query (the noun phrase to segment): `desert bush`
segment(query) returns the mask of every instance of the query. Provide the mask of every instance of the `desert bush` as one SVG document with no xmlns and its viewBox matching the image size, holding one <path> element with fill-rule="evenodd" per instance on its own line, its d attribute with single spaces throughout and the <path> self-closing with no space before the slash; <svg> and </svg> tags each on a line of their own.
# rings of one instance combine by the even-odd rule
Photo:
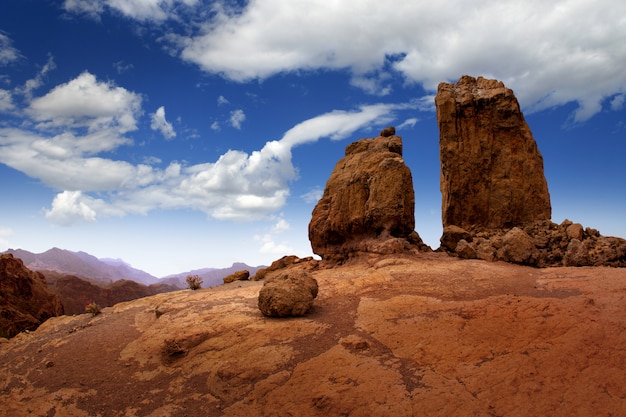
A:
<svg viewBox="0 0 626 417">
<path fill-rule="evenodd" d="M 186 282 L 188 286 L 189 289 L 194 290 L 201 288 L 203 281 L 198 275 L 190 275 L 186 277 Z"/>
<path fill-rule="evenodd" d="M 101 309 L 99 305 L 94 301 L 90 301 L 85 307 L 85 312 L 92 315 L 92 316 L 96 316 L 100 314 L 101 313 Z"/>
</svg>

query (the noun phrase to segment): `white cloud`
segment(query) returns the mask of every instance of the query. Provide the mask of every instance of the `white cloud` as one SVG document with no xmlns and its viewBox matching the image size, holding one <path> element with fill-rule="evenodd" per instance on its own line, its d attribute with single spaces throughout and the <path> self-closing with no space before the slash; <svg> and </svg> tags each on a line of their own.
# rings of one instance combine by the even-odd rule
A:
<svg viewBox="0 0 626 417">
<path fill-rule="evenodd" d="M 20 94 L 24 95 L 27 100 L 31 100 L 33 95 L 33 91 L 39 88 L 43 85 L 43 79 L 48 72 L 55 69 L 56 65 L 52 57 L 50 56 L 47 62 L 35 77 L 26 81 L 23 87 L 17 89 Z"/>
<path fill-rule="evenodd" d="M 0 65 L 4 66 L 13 62 L 17 61 L 21 56 L 18 50 L 12 46 L 12 40 L 7 36 L 0 31 Z"/>
<path fill-rule="evenodd" d="M 103 4 L 101 0 L 64 0 L 63 8 L 67 11 L 80 14 L 84 14 L 93 17 L 98 17 L 104 10 Z"/>
<path fill-rule="evenodd" d="M 100 156 L 132 142 L 122 134 L 135 128 L 138 116 L 142 113 L 140 96 L 123 88 L 99 82 L 90 73 L 84 73 L 75 79 L 54 88 L 46 95 L 32 100 L 26 112 L 37 124 L 25 120 L 16 126 L 0 128 L 0 162 L 9 166 L 56 189 L 63 190 L 54 199 L 45 216 L 52 222 L 65 225 L 78 221 L 95 221 L 100 217 L 144 214 L 155 209 L 195 209 L 217 219 L 240 221 L 268 219 L 285 205 L 290 192 L 290 182 L 298 178 L 297 170 L 292 163 L 292 148 L 304 143 L 313 142 L 325 137 L 335 140 L 346 137 L 358 130 L 374 126 L 379 127 L 394 119 L 394 112 L 400 109 L 415 108 L 416 104 L 374 104 L 351 111 L 332 111 L 302 122 L 287 131 L 281 139 L 267 142 L 261 149 L 250 153 L 231 149 L 214 161 L 192 165 L 172 161 L 165 169 L 150 165 L 161 160 L 146 159 L 142 165 Z M 167 133 L 165 111 L 161 106 L 152 117 L 153 127 Z M 272 230 L 272 234 L 286 231 L 290 224 L 279 218 Z M 286 247 L 264 240 L 265 249 L 285 251 Z"/>
<path fill-rule="evenodd" d="M 290 225 L 284 218 L 280 218 L 274 225 L 271 230 L 272 233 L 277 234 L 283 233 L 289 230 L 290 230 Z"/>
<path fill-rule="evenodd" d="M 397 130 L 400 130 L 406 127 L 414 127 L 415 125 L 419 120 L 418 118 L 409 118 L 399 125 L 397 126 Z"/>
<path fill-rule="evenodd" d="M 225 97 L 220 95 L 217 100 L 217 102 L 218 106 L 223 105 L 229 104 L 230 102 Z"/>
<path fill-rule="evenodd" d="M 98 130 L 108 127 L 122 134 L 136 129 L 136 118 L 140 112 L 142 97 L 123 88 L 114 86 L 110 83 L 98 82 L 93 74 L 85 72 L 69 82 L 58 86 L 44 96 L 32 100 L 28 112 L 33 118 L 48 127 L 86 127 L 90 130 Z"/>
<path fill-rule="evenodd" d="M 113 64 L 113 66 L 119 75 L 120 74 L 124 73 L 134 68 L 134 64 L 128 64 L 123 61 L 118 61 Z"/>
<path fill-rule="evenodd" d="M 383 104 L 365 105 L 354 111 L 335 110 L 302 122 L 287 131 L 283 137 L 282 142 L 286 143 L 293 146 L 309 142 L 313 142 L 323 137 L 328 137 L 333 140 L 339 140 L 347 137 L 357 130 L 369 125 L 383 125 L 389 122 L 394 118 L 393 114 L 394 110 L 414 108 L 414 104 Z"/>
<path fill-rule="evenodd" d="M 516 91 L 516 95 L 527 112 L 537 111 L 570 102 L 579 102 L 573 118 L 577 121 L 584 121 L 599 111 L 602 100 L 626 88 L 626 51 L 624 47 L 626 3 L 620 0 L 601 0 L 594 2 L 574 0 L 538 1 L 519 0 L 515 1 L 484 0 L 470 5 L 463 0 L 444 0 L 435 2 L 381 1 L 348 0 L 339 2 L 320 0 L 285 2 L 281 0 L 258 0 L 247 3 L 241 9 L 216 8 L 214 18 L 200 26 L 201 30 L 194 36 L 178 35 L 177 42 L 182 59 L 195 63 L 205 70 L 238 81 L 266 78 L 282 72 L 324 69 L 347 69 L 353 74 L 353 84 L 375 94 L 386 94 L 385 76 L 391 71 L 401 74 L 407 81 L 421 83 L 430 91 L 435 91 L 439 81 L 456 81 L 463 74 L 497 78 Z"/>
<path fill-rule="evenodd" d="M 56 195 L 53 201 L 51 210 L 46 210 L 46 218 L 59 225 L 69 225 L 79 221 L 95 222 L 96 218 L 96 213 L 83 199 L 82 193 L 79 191 L 65 191 Z"/>
<path fill-rule="evenodd" d="M 176 133 L 171 123 L 166 120 L 164 106 L 160 106 L 157 110 L 151 117 L 151 129 L 157 130 L 167 139 L 171 139 L 175 137 Z"/>
<path fill-rule="evenodd" d="M 192 6 L 198 3 L 199 0 L 65 0 L 64 7 L 66 11 L 76 13 L 84 13 L 95 17 L 103 13 L 105 9 L 104 5 L 128 17 L 143 21 L 161 21 L 166 19 L 175 17 L 176 7 L 180 4 L 187 6 Z"/>
<path fill-rule="evenodd" d="M 280 256 L 284 255 L 288 253 L 293 253 L 292 247 L 285 242 L 277 243 L 274 238 L 271 234 L 266 234 L 261 236 L 257 235 L 253 238 L 261 243 L 261 245 L 259 249 L 259 253 L 267 255 L 273 255 Z"/>
<path fill-rule="evenodd" d="M 220 131 L 221 129 L 219 122 L 215 121 L 210 125 L 210 128 L 215 131 Z"/>
<path fill-rule="evenodd" d="M 0 89 L 0 112 L 4 112 L 12 110 L 15 107 L 12 100 L 12 95 L 10 91 L 2 89 Z"/>
<path fill-rule="evenodd" d="M 230 112 L 230 118 L 229 120 L 232 127 L 239 130 L 241 129 L 241 124 L 245 121 L 246 117 L 244 111 L 240 109 L 238 109 Z"/>
<path fill-rule="evenodd" d="M 305 202 L 309 204 L 316 203 L 322 198 L 323 194 L 323 190 L 321 187 L 317 186 L 310 190 L 306 193 L 302 195 L 301 196 L 301 197 Z"/>
<path fill-rule="evenodd" d="M 619 94 L 612 99 L 610 103 L 611 110 L 615 111 L 619 111 L 623 108 L 626 97 L 626 95 L 622 94 Z"/>
</svg>

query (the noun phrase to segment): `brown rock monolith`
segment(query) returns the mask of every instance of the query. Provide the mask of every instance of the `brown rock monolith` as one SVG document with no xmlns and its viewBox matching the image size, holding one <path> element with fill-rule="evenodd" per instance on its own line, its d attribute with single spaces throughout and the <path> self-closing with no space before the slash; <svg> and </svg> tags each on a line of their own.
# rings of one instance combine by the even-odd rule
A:
<svg viewBox="0 0 626 417">
<path fill-rule="evenodd" d="M 358 252 L 402 251 L 414 244 L 423 244 L 414 229 L 415 225 L 414 210 L 414 191 L 410 169 L 406 166 L 402 157 L 402 138 L 395 135 L 395 129 L 388 127 L 382 131 L 379 137 L 362 139 L 347 146 L 344 157 L 336 165 L 328 181 L 322 197 L 314 209 L 309 227 L 309 237 L 313 251 L 325 260 L 341 261 Z"/>
<path fill-rule="evenodd" d="M 543 167 L 543 159 L 512 90 L 505 87 L 501 81 L 464 76 L 456 83 L 440 83 L 435 100 L 440 136 L 442 211 L 443 226 L 454 225 L 473 231 L 487 229 L 510 228 L 551 218 L 551 204 Z"/>
</svg>

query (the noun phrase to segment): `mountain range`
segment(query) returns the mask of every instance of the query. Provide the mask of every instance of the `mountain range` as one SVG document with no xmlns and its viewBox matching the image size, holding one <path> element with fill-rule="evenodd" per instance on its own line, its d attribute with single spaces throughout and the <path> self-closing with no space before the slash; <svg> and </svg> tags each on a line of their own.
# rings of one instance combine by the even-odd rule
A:
<svg viewBox="0 0 626 417">
<path fill-rule="evenodd" d="M 235 263 L 229 268 L 206 268 L 184 272 L 160 278 L 154 276 L 144 271 L 134 268 L 121 259 L 99 258 L 82 251 L 77 252 L 61 249 L 55 247 L 44 252 L 37 254 L 21 249 L 10 249 L 3 253 L 10 253 L 16 258 L 21 259 L 27 268 L 37 271 L 51 271 L 62 274 L 73 275 L 107 285 L 122 280 L 128 280 L 147 285 L 164 283 L 180 288 L 186 288 L 185 278 L 189 275 L 199 275 L 203 280 L 203 287 L 209 287 L 221 284 L 224 277 L 236 271 L 247 269 L 253 276 L 262 266 L 252 267 L 244 263 Z"/>
</svg>

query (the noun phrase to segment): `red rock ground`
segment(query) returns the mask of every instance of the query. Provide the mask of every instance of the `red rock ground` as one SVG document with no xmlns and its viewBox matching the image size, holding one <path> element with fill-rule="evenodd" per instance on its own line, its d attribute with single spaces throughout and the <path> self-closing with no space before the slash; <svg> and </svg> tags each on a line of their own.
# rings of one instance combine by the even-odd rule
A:
<svg viewBox="0 0 626 417">
<path fill-rule="evenodd" d="M 414 256 L 373 257 L 336 268 L 313 272 L 321 288 L 313 309 L 305 318 L 270 319 L 260 315 L 255 299 L 263 282 L 236 282 L 215 288 L 156 295 L 107 308 L 97 317 L 83 315 L 50 319 L 35 332 L 22 334 L 0 345 L 0 416 L 100 416 L 105 417 L 264 416 L 626 416 L 626 269 L 598 267 L 537 269 L 501 263 L 461 260 L 434 253 Z"/>
</svg>

